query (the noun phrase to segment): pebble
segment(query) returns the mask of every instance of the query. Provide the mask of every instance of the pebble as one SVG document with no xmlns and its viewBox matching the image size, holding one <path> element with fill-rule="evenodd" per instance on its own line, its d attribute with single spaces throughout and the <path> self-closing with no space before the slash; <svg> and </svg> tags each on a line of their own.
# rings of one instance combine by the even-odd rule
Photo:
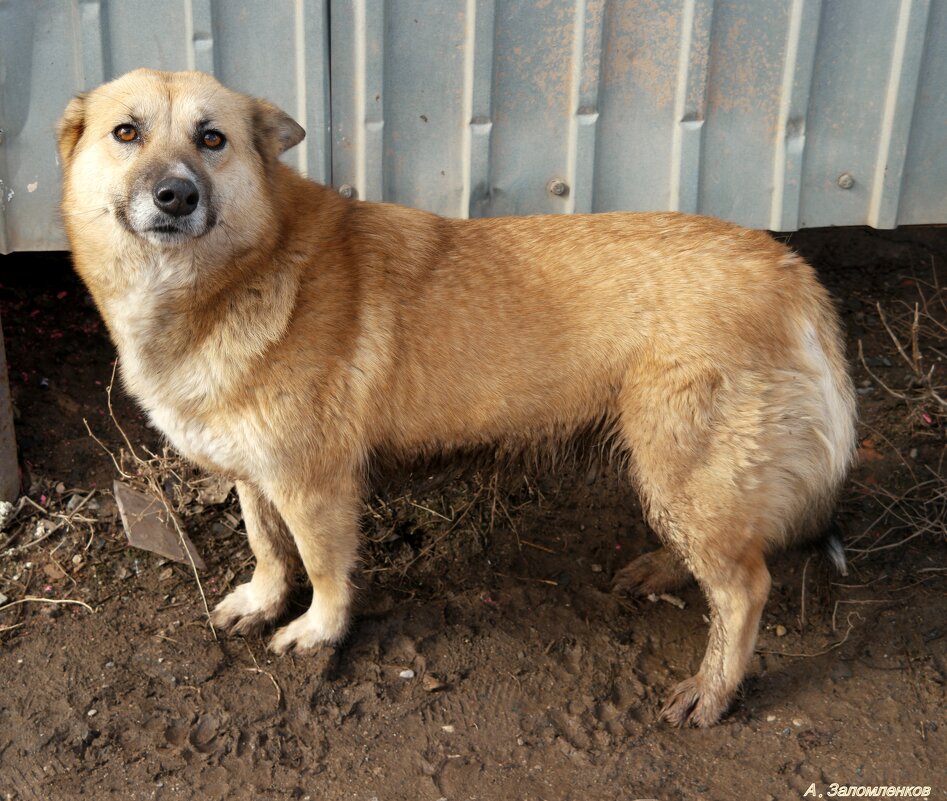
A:
<svg viewBox="0 0 947 801">
<path fill-rule="evenodd" d="M 787 630 L 785 626 L 779 624 L 775 626 L 775 633 L 777 637 L 783 637 L 787 635 Z"/>
<path fill-rule="evenodd" d="M 83 558 L 81 554 L 75 554 L 72 558 L 72 563 L 77 566 L 81 565 L 83 562 Z"/>
<path fill-rule="evenodd" d="M 794 726 L 798 727 L 802 726 L 804 722 L 803 719 L 796 717 L 798 718 L 793 718 L 792 722 Z"/>
<path fill-rule="evenodd" d="M 449 725 L 442 725 L 441 728 L 445 733 L 451 734 L 455 732 L 455 728 L 453 725 L 447 724 Z"/>
<path fill-rule="evenodd" d="M 90 718 L 95 716 L 98 714 L 97 709 L 93 708 L 88 710 L 87 715 Z"/>
<path fill-rule="evenodd" d="M 410 669 L 406 669 L 399 672 L 399 677 L 403 679 L 413 679 L 415 676 L 415 672 Z"/>
<path fill-rule="evenodd" d="M 446 686 L 445 682 L 432 673 L 425 673 L 422 679 L 422 685 L 425 690 L 429 692 L 435 692 L 444 689 Z"/>
<path fill-rule="evenodd" d="M 0 501 L 0 529 L 3 529 L 13 516 L 15 509 L 14 504 L 6 501 Z"/>
<path fill-rule="evenodd" d="M 773 722 L 777 719 L 775 714 L 768 714 L 766 717 L 766 721 L 769 722 Z"/>
<path fill-rule="evenodd" d="M 591 571 L 594 573 L 599 573 L 603 572 L 603 568 L 601 565 L 597 564 L 592 564 L 591 567 Z"/>
<path fill-rule="evenodd" d="M 8 597 L 0 591 L 0 605 L 4 604 L 8 601 Z"/>
</svg>

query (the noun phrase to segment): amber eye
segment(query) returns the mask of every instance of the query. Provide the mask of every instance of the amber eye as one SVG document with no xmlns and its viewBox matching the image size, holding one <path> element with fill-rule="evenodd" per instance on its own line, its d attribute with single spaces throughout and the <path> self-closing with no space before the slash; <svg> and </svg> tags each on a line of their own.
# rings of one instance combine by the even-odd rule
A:
<svg viewBox="0 0 947 801">
<path fill-rule="evenodd" d="M 215 130 L 209 130 L 204 132 L 201 138 L 201 144 L 208 149 L 215 150 L 222 148 L 226 141 L 226 140 L 223 134 Z"/>
<path fill-rule="evenodd" d="M 118 140 L 122 142 L 129 143 L 137 140 L 140 135 L 138 130 L 134 125 L 128 124 L 123 124 L 116 127 L 113 131 L 113 136 Z"/>
</svg>

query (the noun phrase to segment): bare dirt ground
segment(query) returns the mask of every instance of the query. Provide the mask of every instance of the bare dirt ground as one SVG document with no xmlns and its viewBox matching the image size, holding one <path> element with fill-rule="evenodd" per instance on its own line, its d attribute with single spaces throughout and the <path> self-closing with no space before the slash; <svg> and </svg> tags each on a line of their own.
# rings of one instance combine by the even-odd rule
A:
<svg viewBox="0 0 947 801">
<path fill-rule="evenodd" d="M 801 799 L 840 785 L 930 786 L 930 798 L 947 798 L 947 591 L 945 410 L 928 389 L 947 382 L 947 307 L 934 282 L 947 281 L 947 228 L 886 232 L 841 229 L 800 232 L 790 242 L 816 265 L 844 313 L 861 405 L 860 461 L 839 508 L 851 573 L 841 578 L 817 550 L 799 549 L 770 559 L 774 583 L 749 676 L 739 700 L 717 728 L 674 730 L 656 720 L 664 694 L 696 669 L 706 644 L 706 607 L 695 586 L 668 600 L 634 601 L 609 592 L 614 571 L 656 543 L 616 470 L 580 462 L 557 471 L 524 470 L 499 479 L 488 470 L 460 472 L 451 463 L 407 479 L 390 477 L 366 505 L 359 611 L 347 642 L 314 655 L 272 658 L 261 639 L 216 638 L 206 621 L 201 589 L 210 605 L 250 574 L 252 563 L 233 495 L 219 505 L 190 493 L 187 474 L 161 476 L 207 566 L 198 585 L 189 567 L 128 547 L 110 490 L 117 468 L 82 422 L 116 455 L 125 446 L 107 411 L 106 392 L 115 355 L 97 315 L 63 255 L 23 255 L 0 259 L 0 302 L 28 498 L 0 539 L 0 799 L 299 799 L 553 801 L 588 799 Z M 115 389 L 114 414 L 136 449 L 161 447 L 132 402 Z M 910 344 L 914 305 L 919 306 L 917 354 Z M 905 346 L 900 354 L 885 324 Z"/>
</svg>

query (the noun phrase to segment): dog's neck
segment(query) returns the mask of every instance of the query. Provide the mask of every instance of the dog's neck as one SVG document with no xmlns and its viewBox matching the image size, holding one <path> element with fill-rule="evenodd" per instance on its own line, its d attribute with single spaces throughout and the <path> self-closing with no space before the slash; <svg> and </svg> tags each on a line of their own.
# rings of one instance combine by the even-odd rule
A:
<svg viewBox="0 0 947 801">
<path fill-rule="evenodd" d="M 203 263 L 197 271 L 192 255 L 143 247 L 140 256 L 131 265 L 126 257 L 109 265 L 113 274 L 125 270 L 124 280 L 98 284 L 113 287 L 109 292 L 93 292 L 119 350 L 122 375 L 129 390 L 150 412 L 160 406 L 195 412 L 217 403 L 240 386 L 249 367 L 285 332 L 295 304 L 298 275 L 266 268 L 271 263 L 256 265 Z M 220 354 L 226 354 L 227 370 L 219 371 Z"/>
</svg>

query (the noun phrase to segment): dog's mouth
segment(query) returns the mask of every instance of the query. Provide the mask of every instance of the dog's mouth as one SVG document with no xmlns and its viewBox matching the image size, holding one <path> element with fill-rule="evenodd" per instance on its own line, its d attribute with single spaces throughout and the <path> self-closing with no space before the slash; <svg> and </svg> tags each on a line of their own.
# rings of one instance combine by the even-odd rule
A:
<svg viewBox="0 0 947 801">
<path fill-rule="evenodd" d="M 186 235 L 188 232 L 173 224 L 167 223 L 162 223 L 147 229 L 147 232 L 169 235 Z"/>
<path fill-rule="evenodd" d="M 127 207 L 123 204 L 116 204 L 114 210 L 115 216 L 124 229 L 134 236 L 156 244 L 170 244 L 189 239 L 197 239 L 207 234 L 216 225 L 216 218 L 214 214 L 197 215 L 180 221 L 160 215 L 156 220 L 154 215 L 150 215 L 152 219 L 140 220 L 133 219 L 134 215 L 130 215 Z"/>
</svg>

